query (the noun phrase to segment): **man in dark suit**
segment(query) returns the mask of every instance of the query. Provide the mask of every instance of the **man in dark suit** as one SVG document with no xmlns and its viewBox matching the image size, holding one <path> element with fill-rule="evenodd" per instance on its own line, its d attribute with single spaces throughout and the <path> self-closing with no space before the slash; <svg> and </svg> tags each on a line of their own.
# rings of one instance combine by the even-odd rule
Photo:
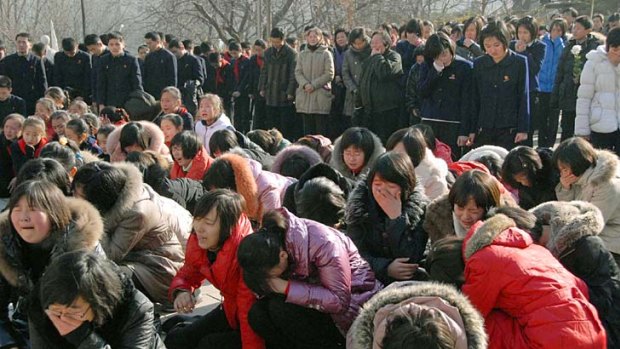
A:
<svg viewBox="0 0 620 349">
<path fill-rule="evenodd" d="M 144 90 L 159 100 L 162 91 L 165 87 L 172 86 L 177 86 L 177 59 L 168 49 L 164 48 L 161 38 L 157 32 L 150 32 L 145 35 L 145 42 L 149 49 L 149 52 L 144 61 L 143 80 Z"/>
<path fill-rule="evenodd" d="M 78 45 L 76 40 L 72 38 L 64 38 L 62 41 L 63 52 L 57 52 L 54 57 L 54 85 L 68 91 L 71 99 L 81 97 L 86 103 L 90 103 L 91 99 L 91 78 L 92 64 L 90 55 L 78 49 Z"/>
</svg>

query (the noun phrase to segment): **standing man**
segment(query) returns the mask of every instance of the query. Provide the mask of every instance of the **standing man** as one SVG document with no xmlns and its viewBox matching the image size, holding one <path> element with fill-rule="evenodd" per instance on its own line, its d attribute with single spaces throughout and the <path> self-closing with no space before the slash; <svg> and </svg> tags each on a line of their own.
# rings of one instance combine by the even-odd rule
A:
<svg viewBox="0 0 620 349">
<path fill-rule="evenodd" d="M 84 43 L 92 57 L 91 84 L 91 90 L 93 106 L 93 110 L 100 110 L 96 104 L 98 93 L 97 89 L 98 85 L 98 76 L 100 61 L 103 56 L 110 53 L 106 45 L 104 45 L 101 39 L 98 35 L 94 34 L 90 34 L 85 37 Z"/>
<path fill-rule="evenodd" d="M 228 47 L 231 59 L 232 74 L 229 75 L 232 80 L 231 84 L 232 90 L 232 94 L 231 95 L 234 101 L 234 125 L 236 129 L 244 133 L 249 132 L 250 122 L 250 106 L 249 99 L 250 79 L 249 58 L 243 54 L 242 47 L 238 42 L 231 42 Z"/>
<path fill-rule="evenodd" d="M 260 95 L 259 83 L 261 71 L 264 64 L 264 52 L 266 49 L 267 45 L 265 41 L 261 39 L 257 39 L 255 42 L 253 47 L 254 55 L 251 56 L 249 64 L 250 76 L 249 97 L 252 102 L 252 107 L 254 114 L 254 122 L 253 129 L 267 129 L 265 121 L 265 98 Z M 253 113 L 251 109 L 249 113 Z"/>
<path fill-rule="evenodd" d="M 295 76 L 295 70 L 297 58 L 297 52 L 285 43 L 285 35 L 282 29 L 278 28 L 272 28 L 270 35 L 270 39 L 271 47 L 265 51 L 263 68 L 261 71 L 259 85 L 260 95 L 266 99 L 267 128 L 276 127 L 289 139 L 296 139 L 301 136 L 299 131 L 301 123 L 296 119 L 294 101 L 297 84 Z"/>
<path fill-rule="evenodd" d="M 68 91 L 71 101 L 77 97 L 81 97 L 86 103 L 90 103 L 91 99 L 91 78 L 92 64 L 90 55 L 78 49 L 78 44 L 76 40 L 72 38 L 64 38 L 62 41 L 62 52 L 57 52 L 54 57 L 54 85 Z"/>
<path fill-rule="evenodd" d="M 159 100 L 162 91 L 165 87 L 172 86 L 177 86 L 177 61 L 174 55 L 168 49 L 164 48 L 161 38 L 157 32 L 150 32 L 145 35 L 145 42 L 149 49 L 149 54 L 145 57 L 143 77 L 144 90 Z"/>
<path fill-rule="evenodd" d="M 142 75 L 144 75 L 144 65 L 145 59 L 149 52 L 149 50 L 148 46 L 143 44 L 138 47 L 138 58 L 141 71 Z"/>
<path fill-rule="evenodd" d="M 209 55 L 215 51 L 213 44 L 209 42 L 203 42 L 200 46 L 201 50 L 201 54 L 199 58 L 203 59 L 203 63 L 204 69 L 203 74 L 205 77 L 202 90 L 206 93 L 215 93 L 216 87 L 215 74 L 216 76 L 216 69 L 210 64 L 208 59 Z"/>
<path fill-rule="evenodd" d="M 27 112 L 30 116 L 34 114 L 36 101 L 40 98 L 42 98 L 47 87 L 47 81 L 41 60 L 31 52 L 32 44 L 30 40 L 30 34 L 26 33 L 20 33 L 16 35 L 16 40 L 17 53 L 8 56 L 0 62 L 0 75 L 4 75 L 10 78 L 13 82 L 12 87 L 13 94 L 24 99 L 26 103 Z"/>
<path fill-rule="evenodd" d="M 175 39 L 173 39 L 169 44 L 169 48 L 176 57 L 177 61 L 177 65 L 178 87 L 182 94 L 182 100 L 184 105 L 192 115 L 196 115 L 196 111 L 198 102 L 198 91 L 204 79 L 202 66 L 199 58 L 189 53 L 185 48 L 183 43 Z"/>
<path fill-rule="evenodd" d="M 108 42 L 110 53 L 103 56 L 99 63 L 98 69 L 97 94 L 97 101 L 100 111 L 105 106 L 123 107 L 125 103 L 129 98 L 130 93 L 137 90 L 143 91 L 141 76 L 139 65 L 137 58 L 129 54 L 124 51 L 125 45 L 123 37 L 120 33 L 110 33 L 108 37 Z"/>
</svg>

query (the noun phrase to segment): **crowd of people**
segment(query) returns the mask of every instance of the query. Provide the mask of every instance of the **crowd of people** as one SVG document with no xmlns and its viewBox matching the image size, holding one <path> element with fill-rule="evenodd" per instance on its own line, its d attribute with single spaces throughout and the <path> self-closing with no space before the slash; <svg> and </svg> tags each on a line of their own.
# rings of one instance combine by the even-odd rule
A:
<svg viewBox="0 0 620 349">
<path fill-rule="evenodd" d="M 169 34 L 149 31 L 136 57 L 126 50 L 121 32 L 62 39 L 62 51 L 53 53 L 46 43 L 34 43 L 27 32 L 15 36 L 16 53 L 5 56 L 6 48 L 0 43 L 0 303 L 0 348 L 245 348 L 249 349 L 310 348 L 620 348 L 620 14 L 581 16 L 570 7 L 544 21 L 531 17 L 484 18 L 478 15 L 463 22 L 438 25 L 414 18 L 403 25 L 384 24 L 372 31 L 365 28 L 336 29 L 332 34 L 314 26 L 305 27 L 302 45 L 277 28 L 252 44 L 230 40 L 221 52 L 208 42 L 197 45 Z M 221 304 L 203 316 L 193 316 L 205 281 L 221 292 Z M 163 313 L 178 313 L 162 323 Z"/>
</svg>

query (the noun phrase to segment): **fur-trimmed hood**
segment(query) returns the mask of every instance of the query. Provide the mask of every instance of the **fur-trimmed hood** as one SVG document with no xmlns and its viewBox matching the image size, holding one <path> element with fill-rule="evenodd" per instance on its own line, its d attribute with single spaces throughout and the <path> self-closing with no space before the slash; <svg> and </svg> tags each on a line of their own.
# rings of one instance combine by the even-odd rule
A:
<svg viewBox="0 0 620 349">
<path fill-rule="evenodd" d="M 346 177 L 356 179 L 363 175 L 367 174 L 377 158 L 386 151 L 382 144 L 380 139 L 373 133 L 372 134 L 374 145 L 374 149 L 367 162 L 359 173 L 358 175 L 354 175 L 348 168 L 345 163 L 343 158 L 343 154 L 345 149 L 342 149 L 342 142 L 341 144 L 342 136 L 335 140 L 334 148 L 330 162 L 330 165 L 340 172 Z"/>
<path fill-rule="evenodd" d="M 546 246 L 556 258 L 559 258 L 563 252 L 570 248 L 581 238 L 587 236 L 596 236 L 602 231 L 605 225 L 604 217 L 597 207 L 587 202 L 582 201 L 562 202 L 555 201 L 542 204 L 530 210 L 536 216 L 537 220 L 541 225 L 550 225 L 550 235 Z"/>
<path fill-rule="evenodd" d="M 150 137 L 150 142 L 148 146 L 148 150 L 151 150 L 162 155 L 171 161 L 169 149 L 165 144 L 165 137 L 162 130 L 154 123 L 147 121 L 135 121 L 141 124 L 146 130 Z M 118 126 L 108 137 L 106 146 L 108 155 L 110 153 L 111 162 L 125 161 L 126 154 L 122 150 L 120 146 L 120 137 L 122 129 L 128 124 L 123 124 L 125 125 Z"/>
<path fill-rule="evenodd" d="M 246 207 L 246 214 L 252 219 L 260 219 L 262 216 L 262 211 L 259 199 L 259 194 L 255 176 L 249 162 L 251 161 L 237 154 L 227 153 L 218 158 L 216 161 L 227 161 L 231 166 L 234 173 L 237 192 L 244 198 Z"/>
<path fill-rule="evenodd" d="M 373 345 L 374 321 L 377 311 L 386 306 L 399 303 L 415 297 L 438 297 L 457 308 L 462 318 L 467 339 L 467 349 L 483 349 L 487 347 L 487 337 L 484 327 L 484 320 L 478 312 L 471 304 L 466 297 L 450 286 L 433 282 L 405 282 L 393 284 L 380 292 L 366 302 L 349 331 L 347 338 L 347 349 L 371 349 Z"/>
<path fill-rule="evenodd" d="M 473 149 L 461 157 L 459 161 L 476 161 L 484 156 L 491 156 L 503 161 L 508 153 L 508 150 L 498 146 L 489 145 L 486 145 Z"/>
<path fill-rule="evenodd" d="M 120 169 L 126 175 L 126 181 L 125 185 L 119 194 L 118 198 L 110 210 L 103 215 L 104 221 L 104 230 L 107 231 L 113 230 L 120 222 L 126 214 L 135 204 L 142 197 L 144 186 L 142 175 L 137 167 L 132 164 L 124 162 L 119 163 L 115 163 L 114 166 Z"/>
<path fill-rule="evenodd" d="M 535 216 L 527 211 L 516 207 L 504 207 L 493 209 L 488 214 L 489 218 L 483 222 L 481 221 L 472 226 L 465 239 L 464 256 L 466 263 L 472 255 L 484 248 L 491 245 L 495 245 L 518 248 L 525 248 L 533 244 L 533 240 L 531 236 L 522 229 L 529 229 L 533 228 L 536 222 Z"/>
<path fill-rule="evenodd" d="M 285 161 L 286 161 L 293 157 L 298 156 L 309 162 L 309 168 L 319 163 L 323 162 L 321 156 L 314 150 L 309 147 L 301 145 L 290 145 L 281 151 L 276 155 L 272 166 L 271 171 L 278 174 L 281 174 L 282 167 Z"/>
<path fill-rule="evenodd" d="M 597 158 L 595 167 L 587 170 L 577 183 L 582 185 L 586 183 L 580 183 L 582 179 L 595 186 L 609 182 L 615 177 L 619 177 L 618 166 L 618 156 L 610 151 L 604 150 L 597 150 Z M 588 174 L 589 170 L 592 172 Z"/>
<path fill-rule="evenodd" d="M 66 252 L 84 249 L 92 251 L 98 248 L 103 232 L 103 224 L 102 219 L 97 209 L 88 202 L 77 198 L 66 198 L 66 203 L 71 213 L 71 224 L 63 231 L 53 231 L 50 236 L 53 240 L 52 259 Z M 0 274 L 13 286 L 25 291 L 32 285 L 26 274 L 26 268 L 23 264 L 21 245 L 23 243 L 13 228 L 9 216 L 9 209 L 0 215 Z"/>
</svg>

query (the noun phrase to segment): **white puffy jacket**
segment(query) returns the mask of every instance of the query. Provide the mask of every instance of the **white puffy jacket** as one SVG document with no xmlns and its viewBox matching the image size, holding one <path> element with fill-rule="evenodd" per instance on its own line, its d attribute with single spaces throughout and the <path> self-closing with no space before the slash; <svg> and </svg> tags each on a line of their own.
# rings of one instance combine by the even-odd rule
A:
<svg viewBox="0 0 620 349">
<path fill-rule="evenodd" d="M 620 123 L 620 66 L 613 66 L 608 60 L 605 46 L 600 46 L 595 50 L 590 52 L 586 55 L 587 59 L 580 78 L 580 86 L 578 90 L 578 97 L 576 106 L 575 135 L 580 136 L 588 136 L 591 132 L 604 133 L 610 133 L 619 129 Z"/>
</svg>

